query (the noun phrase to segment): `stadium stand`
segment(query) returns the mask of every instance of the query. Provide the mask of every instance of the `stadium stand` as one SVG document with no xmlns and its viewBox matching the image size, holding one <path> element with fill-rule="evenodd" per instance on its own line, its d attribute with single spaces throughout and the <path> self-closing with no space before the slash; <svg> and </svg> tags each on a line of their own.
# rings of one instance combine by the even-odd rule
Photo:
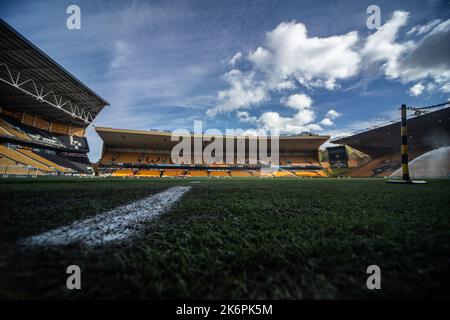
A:
<svg viewBox="0 0 450 320">
<path fill-rule="evenodd" d="M 87 155 L 89 148 L 84 130 L 108 103 L 91 90 L 21 35 L 4 21 L 0 19 L 0 96 L 0 149 L 1 165 L 0 172 L 1 176 L 52 175 L 74 175 L 93 174 L 92 167 Z"/>
<path fill-rule="evenodd" d="M 0 153 L 1 155 L 10 159 L 18 163 L 28 166 L 36 168 L 45 172 L 50 172 L 54 171 L 53 169 L 46 165 L 20 152 L 16 149 L 11 149 L 2 145 L 0 145 Z"/>
<path fill-rule="evenodd" d="M 266 172 L 258 172 L 267 167 L 276 168 L 276 164 L 256 159 L 256 164 L 250 164 L 250 159 L 246 159 L 245 163 L 215 163 L 209 164 L 204 162 L 198 163 L 175 163 L 171 158 L 171 151 L 178 142 L 171 140 L 171 133 L 167 131 L 152 130 L 148 131 L 136 130 L 127 130 L 110 128 L 96 127 L 97 132 L 103 141 L 103 153 L 97 165 L 100 175 L 108 175 L 115 170 L 130 169 L 138 170 L 134 177 L 146 176 L 147 170 L 163 171 L 161 176 L 166 177 L 229 177 L 295 177 L 294 171 L 321 172 L 311 176 L 320 177 L 325 172 L 319 161 L 319 155 L 318 148 L 330 137 L 310 135 L 280 136 L 280 162 L 278 174 L 272 174 L 273 170 Z M 246 156 L 248 157 L 248 144 L 246 141 Z M 158 176 L 154 171 L 147 176 Z M 207 141 L 202 147 L 207 147 Z M 193 139 L 191 135 L 185 137 Z"/>
<path fill-rule="evenodd" d="M 345 174 L 351 177 L 389 177 L 401 167 L 400 148 L 400 123 L 396 122 L 369 130 L 351 136 L 335 139 L 331 143 L 349 146 L 367 155 L 371 160 L 362 162 L 355 168 L 350 168 Z M 448 107 L 424 115 L 414 116 L 408 120 L 408 140 L 409 160 L 410 162 L 424 154 L 440 148 L 450 146 L 450 108 Z M 421 177 L 426 177 L 426 172 L 417 170 Z"/>
</svg>

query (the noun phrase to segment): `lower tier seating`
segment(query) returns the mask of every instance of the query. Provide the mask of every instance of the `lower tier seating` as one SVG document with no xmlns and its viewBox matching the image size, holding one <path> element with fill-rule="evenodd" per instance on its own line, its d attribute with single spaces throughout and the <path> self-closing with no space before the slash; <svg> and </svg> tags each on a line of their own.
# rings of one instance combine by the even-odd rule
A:
<svg viewBox="0 0 450 320">
<path fill-rule="evenodd" d="M 231 171 L 230 173 L 232 177 L 252 177 L 253 175 L 248 171 Z"/>
<path fill-rule="evenodd" d="M 133 170 L 117 170 L 112 173 L 112 176 L 121 177 L 133 176 Z"/>
<path fill-rule="evenodd" d="M 142 177 L 160 177 L 161 173 L 160 174 L 160 170 L 139 170 L 135 175 L 135 176 Z"/>
<path fill-rule="evenodd" d="M 228 171 L 210 171 L 209 176 L 212 177 L 230 177 L 230 175 Z"/>
<path fill-rule="evenodd" d="M 191 170 L 193 171 L 189 171 L 189 175 L 192 177 L 208 177 L 208 172 L 204 170 Z"/>
</svg>

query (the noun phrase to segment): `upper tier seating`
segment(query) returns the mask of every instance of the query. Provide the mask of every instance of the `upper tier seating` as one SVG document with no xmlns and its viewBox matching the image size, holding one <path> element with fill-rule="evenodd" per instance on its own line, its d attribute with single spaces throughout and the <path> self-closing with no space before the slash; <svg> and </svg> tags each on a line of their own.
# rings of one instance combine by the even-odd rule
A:
<svg viewBox="0 0 450 320">
<path fill-rule="evenodd" d="M 13 136 L 18 139 L 25 141 L 31 141 L 31 139 L 22 131 L 19 128 L 15 127 L 8 122 L 4 120 L 4 119 L 0 117 L 0 127 L 7 131 Z"/>
<path fill-rule="evenodd" d="M 139 163 L 138 158 L 140 154 L 136 153 L 120 153 L 116 159 L 113 161 L 116 163 L 131 163 L 129 164 Z"/>
</svg>

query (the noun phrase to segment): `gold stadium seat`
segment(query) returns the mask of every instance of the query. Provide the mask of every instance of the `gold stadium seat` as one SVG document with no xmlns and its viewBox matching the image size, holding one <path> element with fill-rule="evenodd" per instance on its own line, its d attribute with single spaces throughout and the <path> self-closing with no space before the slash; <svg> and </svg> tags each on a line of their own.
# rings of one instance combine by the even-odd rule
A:
<svg viewBox="0 0 450 320">
<path fill-rule="evenodd" d="M 112 173 L 112 176 L 118 177 L 122 177 L 133 176 L 133 170 L 129 170 L 127 169 L 125 170 L 117 170 Z"/>
<path fill-rule="evenodd" d="M 288 171 L 276 171 L 278 172 L 274 172 L 273 175 L 275 177 L 294 177 L 296 176 L 292 173 Z"/>
<path fill-rule="evenodd" d="M 268 171 L 260 171 L 259 173 L 259 177 L 264 177 L 268 178 L 273 177 L 273 173 Z"/>
<path fill-rule="evenodd" d="M 24 141 L 31 141 L 31 139 L 23 132 L 17 129 L 11 125 L 6 121 L 4 119 L 0 118 L 0 127 L 1 127 L 11 133 L 15 137 Z"/>
<path fill-rule="evenodd" d="M 55 170 L 46 165 L 35 160 L 15 150 L 11 149 L 8 148 L 2 145 L 0 145 L 0 154 L 5 156 L 19 163 L 25 164 L 47 172 L 51 172 L 55 171 Z"/>
<path fill-rule="evenodd" d="M 212 177 L 230 177 L 230 175 L 228 171 L 210 171 L 210 172 L 209 176 Z"/>
<path fill-rule="evenodd" d="M 248 171 L 242 171 L 238 170 L 240 171 L 231 171 L 230 173 L 232 177 L 253 177 L 253 175 Z"/>
<path fill-rule="evenodd" d="M 164 169 L 163 173 L 163 177 L 172 177 L 183 176 L 185 172 L 185 170 L 173 169 Z"/>
<path fill-rule="evenodd" d="M 317 171 L 296 171 L 295 174 L 296 176 L 301 177 L 324 177 L 327 175 L 324 172 L 320 173 Z"/>
<path fill-rule="evenodd" d="M 31 158 L 52 168 L 54 168 L 62 172 L 73 172 L 73 170 L 63 167 L 52 162 L 46 159 L 30 150 L 26 149 L 17 149 L 15 150 Z"/>
<path fill-rule="evenodd" d="M 254 170 L 250 171 L 251 175 L 254 177 L 260 177 L 260 171 L 259 171 Z"/>
<path fill-rule="evenodd" d="M 5 174 L 12 175 L 26 175 L 35 174 L 35 172 L 39 172 L 23 166 L 8 166 L 6 171 Z"/>
<path fill-rule="evenodd" d="M 138 163 L 139 161 L 138 159 L 140 155 L 139 153 L 120 153 L 118 157 L 114 161 L 117 163 Z"/>
<path fill-rule="evenodd" d="M 318 171 L 315 173 L 317 173 L 319 177 L 328 177 L 327 173 L 323 170 Z"/>
<path fill-rule="evenodd" d="M 190 176 L 193 177 L 208 177 L 208 172 L 204 170 L 193 170 L 189 172 Z"/>
<path fill-rule="evenodd" d="M 0 165 L 3 166 L 7 166 L 16 165 L 16 162 L 2 155 L 0 155 Z"/>
<path fill-rule="evenodd" d="M 108 152 L 106 152 L 103 156 L 101 160 L 101 163 L 113 163 L 116 158 L 117 158 L 117 154 L 112 153 Z"/>
<path fill-rule="evenodd" d="M 139 171 L 136 175 L 136 176 L 143 177 L 160 177 L 160 171 L 158 170 L 139 170 Z"/>
<path fill-rule="evenodd" d="M 14 135 L 4 128 L 0 126 L 0 135 L 5 135 L 10 137 L 14 137 Z"/>
</svg>

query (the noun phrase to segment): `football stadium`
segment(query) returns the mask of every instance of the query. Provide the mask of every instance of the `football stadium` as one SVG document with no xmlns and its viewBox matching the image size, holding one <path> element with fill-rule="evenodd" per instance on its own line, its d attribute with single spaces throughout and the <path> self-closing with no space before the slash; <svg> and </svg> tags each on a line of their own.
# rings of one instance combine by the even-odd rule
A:
<svg viewBox="0 0 450 320">
<path fill-rule="evenodd" d="M 0 250 L 0 299 L 248 299 L 450 299 L 450 108 L 446 102 L 432 108 L 408 105 L 403 118 L 341 136 L 305 131 L 277 136 L 277 156 L 273 158 L 272 140 L 249 134 L 227 136 L 217 161 L 206 161 L 202 154 L 218 140 L 216 136 L 200 133 L 200 154 L 195 148 L 196 133 L 184 132 L 174 139 L 174 131 L 162 129 L 129 129 L 127 122 L 119 127 L 103 122 L 99 126 L 95 122 L 99 115 L 115 107 L 74 76 L 77 70 L 67 70 L 5 21 L 0 20 Z M 102 143 L 98 159 L 91 159 L 87 131 L 95 123 L 95 135 Z M 173 152 L 181 138 L 189 142 L 183 162 L 174 159 Z M 69 286 L 69 266 L 76 266 L 81 272 L 81 285 Z M 381 270 L 382 280 L 369 285 L 370 265 Z M 425 184 L 389 184 L 391 180 L 411 182 L 410 178 L 425 180 Z M 267 155 L 262 157 L 262 139 L 267 143 Z M 401 100 L 393 110 L 400 116 Z M 233 152 L 231 158 L 225 154 L 229 144 Z M 220 152 L 215 147 L 213 156 Z"/>
</svg>

